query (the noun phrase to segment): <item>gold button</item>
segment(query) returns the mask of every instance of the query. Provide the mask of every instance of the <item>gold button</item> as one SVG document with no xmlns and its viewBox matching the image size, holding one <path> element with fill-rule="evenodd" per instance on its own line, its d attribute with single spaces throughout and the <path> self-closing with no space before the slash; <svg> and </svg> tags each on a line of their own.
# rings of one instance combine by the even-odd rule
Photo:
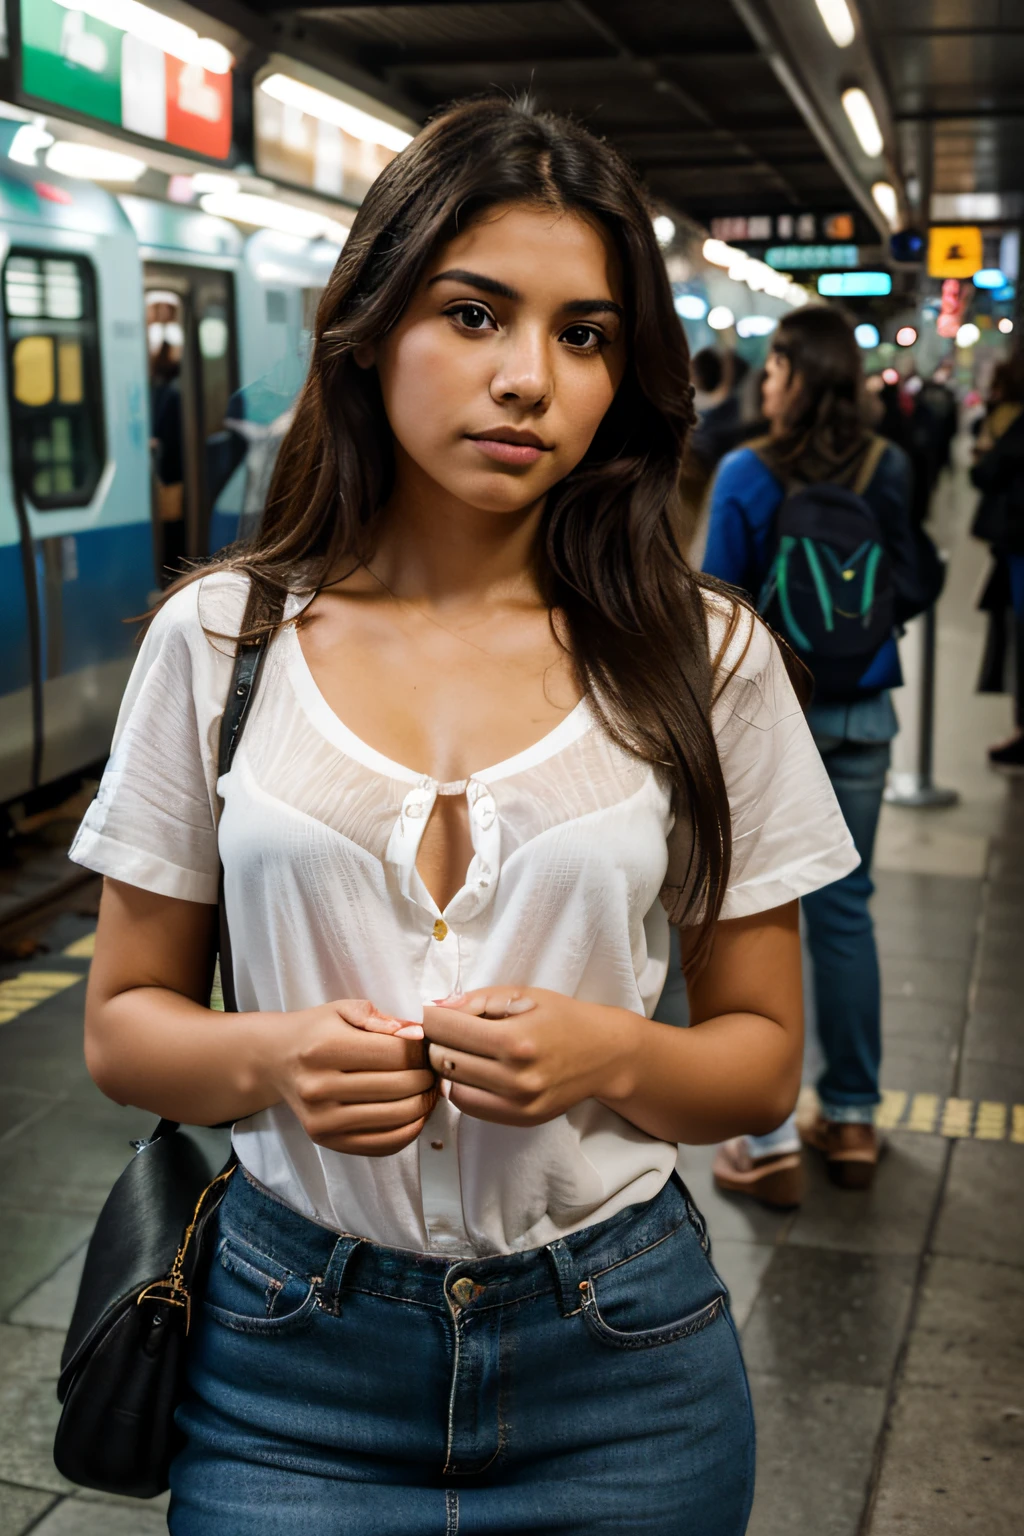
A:
<svg viewBox="0 0 1024 1536">
<path fill-rule="evenodd" d="M 432 934 L 433 938 L 439 942 L 444 940 L 449 930 L 447 925 L 442 918 L 438 918 L 433 925 Z"/>
<path fill-rule="evenodd" d="M 468 1277 L 464 1277 L 455 1281 L 451 1288 L 451 1293 L 454 1300 L 461 1306 L 468 1304 L 472 1299 L 476 1288 L 474 1282 Z"/>
</svg>

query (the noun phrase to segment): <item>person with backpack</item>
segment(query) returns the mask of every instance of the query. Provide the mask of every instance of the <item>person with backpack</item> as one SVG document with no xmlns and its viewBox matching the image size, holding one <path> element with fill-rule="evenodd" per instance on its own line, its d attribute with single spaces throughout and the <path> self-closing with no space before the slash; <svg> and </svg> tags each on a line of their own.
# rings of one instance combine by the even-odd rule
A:
<svg viewBox="0 0 1024 1536">
<path fill-rule="evenodd" d="M 824 1155 L 831 1179 L 845 1188 L 867 1188 L 873 1179 L 880 1149 L 872 1118 L 880 1098 L 881 1010 L 879 965 L 870 910 L 872 853 L 893 738 L 899 727 L 889 692 L 902 682 L 894 627 L 930 605 L 941 587 L 942 566 L 933 545 L 913 523 L 911 472 L 906 453 L 866 429 L 861 356 L 849 322 L 836 310 L 816 306 L 789 314 L 776 331 L 763 383 L 763 409 L 770 433 L 724 458 L 713 490 L 704 572 L 746 590 L 770 625 L 808 667 L 815 683 L 808 721 L 860 857 L 859 867 L 802 900 L 825 1066 L 817 1084 L 821 1113 L 798 1131 L 794 1115 L 768 1137 L 737 1137 L 718 1147 L 713 1170 L 719 1187 L 783 1207 L 798 1204 L 804 1191 L 800 1139 Z"/>
</svg>

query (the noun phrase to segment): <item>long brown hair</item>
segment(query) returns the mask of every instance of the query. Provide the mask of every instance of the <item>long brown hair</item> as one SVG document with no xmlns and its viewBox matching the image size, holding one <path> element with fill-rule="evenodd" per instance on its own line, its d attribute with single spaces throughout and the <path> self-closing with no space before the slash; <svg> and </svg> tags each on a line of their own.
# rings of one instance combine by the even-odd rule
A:
<svg viewBox="0 0 1024 1536">
<path fill-rule="evenodd" d="M 692 820 L 694 836 L 683 915 L 701 926 L 694 963 L 707 953 L 728 877 L 731 844 L 728 800 L 711 725 L 715 664 L 709 654 L 705 587 L 716 588 L 688 568 L 674 532 L 677 486 L 685 437 L 694 418 L 688 352 L 645 200 L 631 171 L 613 149 L 572 122 L 499 97 L 459 103 L 437 116 L 372 183 L 318 307 L 309 374 L 280 452 L 258 535 L 213 568 L 245 571 L 262 590 L 316 590 L 347 561 L 354 566 L 371 558 L 393 475 L 393 442 L 375 372 L 355 365 L 354 349 L 383 336 L 398 322 L 434 251 L 484 208 L 513 201 L 578 211 L 603 225 L 615 242 L 625 274 L 630 361 L 617 394 L 582 462 L 549 493 L 538 536 L 535 563 L 548 609 L 564 615 L 564 635 L 582 688 L 619 744 L 666 770 L 677 815 Z"/>
<path fill-rule="evenodd" d="M 839 478 L 856 463 L 871 438 L 866 423 L 864 379 L 860 351 L 851 325 L 841 312 L 820 305 L 791 312 L 780 323 L 772 342 L 772 351 L 785 358 L 798 387 L 779 435 L 773 435 L 762 451 L 783 480 L 796 479 L 808 482 Z"/>
</svg>

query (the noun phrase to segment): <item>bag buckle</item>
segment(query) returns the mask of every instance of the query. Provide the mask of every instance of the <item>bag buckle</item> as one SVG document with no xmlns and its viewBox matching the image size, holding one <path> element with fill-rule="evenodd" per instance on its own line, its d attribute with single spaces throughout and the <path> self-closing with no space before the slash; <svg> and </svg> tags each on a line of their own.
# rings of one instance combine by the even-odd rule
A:
<svg viewBox="0 0 1024 1536">
<path fill-rule="evenodd" d="M 191 1292 L 183 1274 L 186 1256 L 209 1195 L 219 1185 L 226 1182 L 234 1172 L 237 1164 L 218 1175 L 201 1193 L 168 1275 L 146 1286 L 137 1297 L 136 1305 L 141 1305 L 144 1299 L 185 1308 L 185 1334 L 189 1333 L 191 1318 Z"/>
</svg>

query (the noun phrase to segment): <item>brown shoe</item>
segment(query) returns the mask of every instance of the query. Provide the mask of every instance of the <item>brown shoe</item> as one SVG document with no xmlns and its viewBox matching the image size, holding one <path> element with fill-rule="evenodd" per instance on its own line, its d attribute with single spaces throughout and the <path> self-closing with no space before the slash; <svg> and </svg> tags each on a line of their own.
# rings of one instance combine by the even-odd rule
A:
<svg viewBox="0 0 1024 1536">
<path fill-rule="evenodd" d="M 771 1207 L 791 1209 L 800 1205 L 804 1194 L 805 1179 L 801 1153 L 797 1151 L 758 1158 L 751 1158 L 745 1135 L 718 1145 L 712 1167 L 714 1182 L 718 1188 L 733 1193 L 747 1195 Z"/>
<path fill-rule="evenodd" d="M 804 1144 L 824 1154 L 829 1179 L 842 1188 L 864 1190 L 872 1185 L 882 1148 L 882 1144 L 873 1124 L 833 1122 L 820 1113 L 812 1120 L 797 1125 Z"/>
</svg>

